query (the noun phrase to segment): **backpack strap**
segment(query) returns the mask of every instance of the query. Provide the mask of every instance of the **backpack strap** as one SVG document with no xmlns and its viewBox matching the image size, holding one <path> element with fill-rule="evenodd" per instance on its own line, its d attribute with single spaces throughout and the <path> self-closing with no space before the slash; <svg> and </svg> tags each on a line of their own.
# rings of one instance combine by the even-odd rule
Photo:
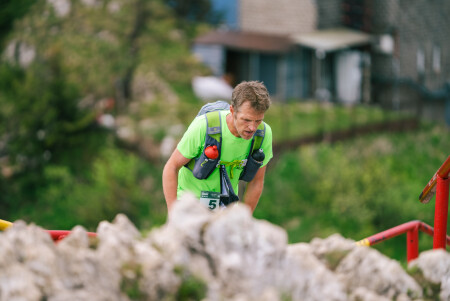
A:
<svg viewBox="0 0 450 301">
<path fill-rule="evenodd" d="M 252 144 L 250 148 L 250 151 L 246 160 L 246 163 L 242 172 L 239 179 L 248 182 L 252 181 L 261 166 L 262 166 L 263 162 L 257 162 L 252 156 L 253 152 L 261 148 L 265 135 L 265 129 L 266 127 L 263 121 L 258 127 L 254 135 L 252 140 Z"/>
<path fill-rule="evenodd" d="M 265 135 L 265 129 L 266 127 L 264 122 L 261 122 L 261 123 L 258 127 L 253 137 L 252 146 L 250 153 L 250 155 L 256 150 L 261 148 Z"/>
<path fill-rule="evenodd" d="M 206 124 L 207 129 L 206 130 L 205 144 L 204 147 L 211 145 L 216 145 L 218 149 L 219 153 L 219 157 L 215 161 L 219 162 L 220 158 L 222 137 L 221 120 L 220 111 L 212 111 L 214 112 L 209 112 L 205 114 Z M 185 166 L 190 170 L 194 172 L 194 168 L 202 155 L 204 155 L 202 152 L 198 157 L 194 158 L 188 162 Z M 203 169 L 203 165 L 197 168 L 198 169 Z M 212 170 L 207 172 L 208 176 Z M 210 165 L 214 162 L 211 162 L 207 165 Z M 202 161 L 197 164 L 203 163 L 203 159 Z M 212 166 L 208 167 L 209 170 Z"/>
<path fill-rule="evenodd" d="M 217 141 L 217 142 L 221 147 L 221 141 L 222 133 L 221 126 L 220 111 L 215 111 L 211 112 L 205 113 L 207 125 L 207 130 L 206 134 L 213 139 Z M 218 146 L 219 150 L 221 149 Z"/>
</svg>

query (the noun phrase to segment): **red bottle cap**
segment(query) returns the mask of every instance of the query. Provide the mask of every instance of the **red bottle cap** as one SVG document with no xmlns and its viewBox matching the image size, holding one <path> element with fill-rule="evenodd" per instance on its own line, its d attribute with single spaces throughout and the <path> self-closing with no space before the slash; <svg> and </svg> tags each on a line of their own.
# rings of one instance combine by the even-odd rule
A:
<svg viewBox="0 0 450 301">
<path fill-rule="evenodd" d="M 208 146 L 205 150 L 205 155 L 210 159 L 217 159 L 219 155 L 219 153 L 216 145 L 211 145 L 213 146 Z"/>
</svg>

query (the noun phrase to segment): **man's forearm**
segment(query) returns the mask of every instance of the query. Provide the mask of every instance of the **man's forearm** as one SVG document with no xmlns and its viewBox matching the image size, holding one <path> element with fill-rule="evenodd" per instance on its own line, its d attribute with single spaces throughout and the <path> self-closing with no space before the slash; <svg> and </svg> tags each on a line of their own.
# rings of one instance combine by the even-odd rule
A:
<svg viewBox="0 0 450 301">
<path fill-rule="evenodd" d="M 259 201 L 263 188 L 263 183 L 259 182 L 255 182 L 251 181 L 253 182 L 248 183 L 244 196 L 244 203 L 249 206 L 252 212 L 253 213 Z"/>
<path fill-rule="evenodd" d="M 181 168 L 192 159 L 185 158 L 177 149 L 175 149 L 165 166 L 162 175 L 164 196 L 167 204 L 168 211 L 170 211 L 177 198 L 178 174 Z"/>
<path fill-rule="evenodd" d="M 248 183 L 246 189 L 244 196 L 244 200 L 245 204 L 249 206 L 252 212 L 253 213 L 258 203 L 263 190 L 264 183 L 264 179 L 266 167 L 265 165 L 264 167 L 260 168 L 256 174 L 253 180 Z"/>
<path fill-rule="evenodd" d="M 168 210 L 169 211 L 170 211 L 177 198 L 178 173 L 177 169 L 167 165 L 164 167 L 162 181 L 163 179 L 163 190 Z"/>
</svg>

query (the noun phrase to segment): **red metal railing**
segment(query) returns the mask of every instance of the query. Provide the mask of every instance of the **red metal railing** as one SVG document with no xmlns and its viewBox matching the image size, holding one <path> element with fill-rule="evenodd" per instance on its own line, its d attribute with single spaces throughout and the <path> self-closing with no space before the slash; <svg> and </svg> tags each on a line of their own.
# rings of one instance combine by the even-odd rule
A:
<svg viewBox="0 0 450 301">
<path fill-rule="evenodd" d="M 412 221 L 379 233 L 357 242 L 358 245 L 370 246 L 407 232 L 407 260 L 408 262 L 418 257 L 418 242 L 419 238 L 418 234 L 419 230 L 433 237 L 433 249 L 441 248 L 445 249 L 446 245 L 450 245 L 450 237 L 446 235 L 447 228 L 448 212 L 449 197 L 450 155 L 436 172 L 425 187 L 419 197 L 419 201 L 423 203 L 428 203 L 436 192 L 435 216 L 434 223 L 435 229 L 428 225 L 420 221 Z"/>
<path fill-rule="evenodd" d="M 449 192 L 450 159 L 450 155 L 436 172 L 425 187 L 419 197 L 419 201 L 423 203 L 428 203 L 436 191 L 435 217 L 434 222 L 435 231 L 433 238 L 433 248 L 445 248 L 445 241 L 447 226 L 448 214 Z"/>
<path fill-rule="evenodd" d="M 53 241 L 57 242 L 61 240 L 71 233 L 71 231 L 63 230 L 45 230 L 51 237 L 53 240 Z M 96 237 L 97 235 L 96 233 L 92 232 L 87 232 L 88 237 Z"/>
<path fill-rule="evenodd" d="M 366 246 L 371 246 L 382 242 L 389 239 L 400 235 L 406 233 L 407 235 L 407 260 L 408 262 L 418 257 L 419 253 L 418 242 L 419 244 L 419 231 L 423 232 L 431 236 L 435 235 L 434 234 L 434 228 L 421 221 L 415 220 L 417 221 L 411 221 L 392 228 L 366 238 L 357 242 L 357 245 Z M 446 236 L 446 244 L 450 246 L 450 236 Z"/>
<path fill-rule="evenodd" d="M 63 230 L 45 230 L 51 237 L 55 242 L 56 242 L 64 238 L 72 232 L 73 231 Z M 3 220 L 0 219 L 0 231 L 8 228 L 14 225 L 13 224 L 13 223 Z M 92 232 L 87 232 L 88 237 L 96 237 L 97 235 L 96 233 Z"/>
</svg>

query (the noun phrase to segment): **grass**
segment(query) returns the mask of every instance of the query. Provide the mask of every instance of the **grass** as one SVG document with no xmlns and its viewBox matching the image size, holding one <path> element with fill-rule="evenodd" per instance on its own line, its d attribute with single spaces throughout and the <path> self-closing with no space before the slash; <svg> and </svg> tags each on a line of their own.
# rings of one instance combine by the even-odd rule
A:
<svg viewBox="0 0 450 301">
<path fill-rule="evenodd" d="M 403 113 L 389 111 L 385 111 L 378 107 L 361 105 L 351 107 L 333 103 L 323 104 L 316 101 L 299 101 L 286 103 L 274 102 L 270 109 L 265 113 L 265 121 L 272 126 L 274 141 L 278 142 L 326 132 L 349 129 L 357 126 L 412 117 Z"/>
<path fill-rule="evenodd" d="M 326 237 L 334 233 L 340 233 L 344 236 L 355 240 L 359 240 L 403 223 L 417 219 L 433 225 L 434 207 L 433 201 L 425 206 L 418 201 L 418 196 L 434 173 L 448 156 L 450 141 L 443 137 L 448 137 L 449 129 L 441 125 L 422 123 L 418 129 L 411 132 L 371 134 L 332 144 L 324 142 L 306 146 L 279 154 L 276 164 L 270 165 L 266 174 L 264 191 L 254 217 L 265 219 L 286 229 L 290 242 L 307 242 L 316 237 Z M 406 251 L 405 236 L 400 236 L 375 247 L 390 257 L 405 261 Z M 360 116 L 358 120 L 377 122 L 384 119 L 397 118 L 389 113 L 368 112 L 366 108 L 356 109 L 369 117 Z M 421 251 L 430 248 L 432 239 L 421 233 L 419 247 Z M 289 124 L 292 130 L 296 125 L 303 130 L 298 135 L 304 134 L 303 120 L 297 118 L 295 122 Z M 291 116 L 300 116 L 302 104 L 294 104 L 291 112 Z M 310 131 L 318 130 L 311 125 L 319 123 L 312 112 L 310 122 Z M 338 112 L 348 114 L 347 108 L 338 108 Z M 340 113 L 327 111 L 327 115 L 337 115 Z M 280 131 L 276 123 L 273 127 L 274 132 Z M 326 123 L 333 124 L 332 119 L 326 119 Z"/>
</svg>

